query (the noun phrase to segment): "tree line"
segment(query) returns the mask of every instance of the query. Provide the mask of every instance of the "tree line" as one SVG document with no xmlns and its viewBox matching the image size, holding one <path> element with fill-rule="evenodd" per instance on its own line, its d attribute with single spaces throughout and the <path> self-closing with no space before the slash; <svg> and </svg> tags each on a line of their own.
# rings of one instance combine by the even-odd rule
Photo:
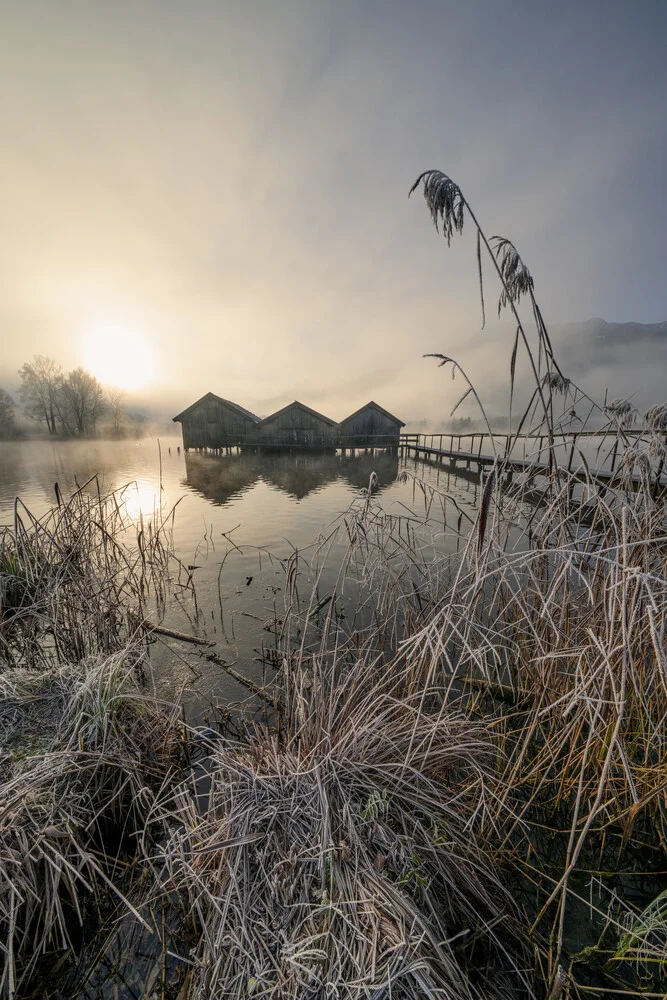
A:
<svg viewBox="0 0 667 1000">
<path fill-rule="evenodd" d="M 105 389 L 95 377 L 80 366 L 67 373 L 53 358 L 37 354 L 31 362 L 25 362 L 18 371 L 20 379 L 18 395 L 26 415 L 32 420 L 44 426 L 49 435 L 68 437 L 94 435 L 102 416 L 109 418 L 112 432 L 118 434 L 121 430 L 123 411 L 123 393 L 115 387 Z M 17 432 L 15 402 L 6 390 L 0 388 L 0 436 L 5 438 L 15 436 Z"/>
</svg>

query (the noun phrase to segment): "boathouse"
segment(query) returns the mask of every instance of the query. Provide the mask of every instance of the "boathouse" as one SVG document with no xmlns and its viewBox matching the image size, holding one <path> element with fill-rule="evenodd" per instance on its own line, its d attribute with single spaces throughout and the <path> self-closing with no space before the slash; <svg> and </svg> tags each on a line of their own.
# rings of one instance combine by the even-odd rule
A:
<svg viewBox="0 0 667 1000">
<path fill-rule="evenodd" d="M 256 440 L 256 427 L 260 422 L 259 417 L 235 403 L 209 392 L 172 419 L 182 424 L 183 444 L 185 449 L 218 449 L 243 445 L 249 440 Z"/>
<path fill-rule="evenodd" d="M 340 422 L 339 427 L 339 447 L 343 449 L 360 447 L 369 448 L 377 448 L 398 447 L 400 439 L 400 430 L 406 424 L 373 401 L 371 401 Z"/>
<path fill-rule="evenodd" d="M 257 426 L 258 442 L 262 447 L 273 448 L 335 449 L 338 442 L 338 426 L 336 422 L 298 401 L 294 401 L 281 409 L 260 421 Z"/>
<path fill-rule="evenodd" d="M 394 449 L 399 447 L 401 429 L 404 423 L 372 400 L 339 423 L 297 400 L 262 419 L 239 405 L 209 392 L 172 419 L 182 425 L 184 450 L 215 451 L 232 448 L 325 450 L 344 449 Z"/>
</svg>

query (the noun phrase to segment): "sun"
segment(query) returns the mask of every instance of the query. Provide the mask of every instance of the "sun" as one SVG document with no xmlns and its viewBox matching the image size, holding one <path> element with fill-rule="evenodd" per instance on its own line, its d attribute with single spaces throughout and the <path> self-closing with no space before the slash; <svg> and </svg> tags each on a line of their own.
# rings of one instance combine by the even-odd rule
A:
<svg viewBox="0 0 667 1000">
<path fill-rule="evenodd" d="M 92 329 L 84 335 L 82 348 L 83 366 L 101 382 L 106 385 L 114 385 L 121 389 L 130 391 L 144 388 L 153 380 L 155 366 L 153 353 L 147 341 L 141 334 L 125 326 L 113 324 L 103 324 Z"/>
</svg>

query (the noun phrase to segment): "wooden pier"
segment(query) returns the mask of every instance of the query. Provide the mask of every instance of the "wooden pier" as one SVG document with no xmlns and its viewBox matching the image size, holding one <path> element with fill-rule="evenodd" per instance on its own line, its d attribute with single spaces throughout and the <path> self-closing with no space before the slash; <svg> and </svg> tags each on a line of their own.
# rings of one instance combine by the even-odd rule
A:
<svg viewBox="0 0 667 1000">
<path fill-rule="evenodd" d="M 400 438 L 401 455 L 413 454 L 417 458 L 421 457 L 441 465 L 446 458 L 450 464 L 464 463 L 468 470 L 474 465 L 480 472 L 483 467 L 493 465 L 497 461 L 506 473 L 527 472 L 534 476 L 548 474 L 550 467 L 548 458 L 542 461 L 543 452 L 548 456 L 548 438 L 544 435 L 518 434 L 493 434 L 493 440 L 497 443 L 496 454 L 488 448 L 491 436 L 488 432 L 475 432 L 467 434 L 420 434 L 401 433 Z M 588 431 L 555 434 L 555 444 L 566 452 L 566 460 L 558 464 L 558 468 L 580 482 L 604 486 L 612 484 L 620 485 L 618 437 L 615 433 Z M 612 443 L 609 468 L 586 468 L 577 458 L 577 444 L 588 438 L 609 439 Z M 652 487 L 661 489 L 667 486 L 667 479 L 662 476 L 662 462 L 652 476 Z M 634 488 L 643 482 L 641 475 L 625 476 L 624 482 Z M 640 439 L 647 432 L 637 431 L 624 431 L 626 437 Z M 520 458 L 516 453 L 517 449 L 522 453 Z M 512 451 L 507 454 L 511 445 Z"/>
</svg>

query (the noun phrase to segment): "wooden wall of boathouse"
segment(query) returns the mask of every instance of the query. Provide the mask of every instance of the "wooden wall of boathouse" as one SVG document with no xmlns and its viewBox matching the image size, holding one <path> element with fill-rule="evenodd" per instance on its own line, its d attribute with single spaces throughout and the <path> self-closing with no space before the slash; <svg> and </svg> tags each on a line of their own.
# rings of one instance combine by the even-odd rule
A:
<svg viewBox="0 0 667 1000">
<path fill-rule="evenodd" d="M 290 404 L 259 422 L 257 427 L 259 442 L 262 447 L 276 448 L 335 449 L 338 442 L 338 425 L 333 420 L 297 401 Z"/>
<path fill-rule="evenodd" d="M 339 447 L 344 449 L 351 448 L 377 448 L 398 447 L 400 440 L 400 431 L 404 423 L 374 402 L 372 400 L 339 423 Z"/>
<path fill-rule="evenodd" d="M 402 422 L 372 400 L 339 423 L 296 400 L 263 420 L 236 403 L 209 392 L 172 419 L 182 425 L 184 450 L 215 451 L 234 448 L 258 449 L 342 450 L 399 448 Z"/>
<path fill-rule="evenodd" d="M 181 423 L 184 449 L 217 449 L 244 445 L 248 439 L 256 436 L 255 430 L 259 421 L 258 417 L 237 404 L 219 397 L 209 392 L 172 419 Z"/>
</svg>

